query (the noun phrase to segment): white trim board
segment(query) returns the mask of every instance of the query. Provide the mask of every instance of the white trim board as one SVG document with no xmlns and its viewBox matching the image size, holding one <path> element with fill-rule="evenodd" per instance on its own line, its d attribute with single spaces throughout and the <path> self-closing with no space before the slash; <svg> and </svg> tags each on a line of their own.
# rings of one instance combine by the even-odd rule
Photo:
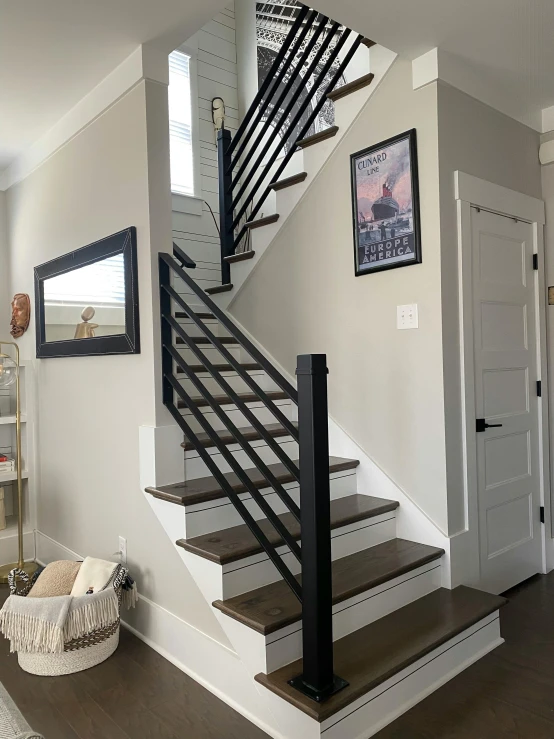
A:
<svg viewBox="0 0 554 739">
<path fill-rule="evenodd" d="M 455 179 L 455 199 L 486 209 L 499 214 L 518 218 L 526 222 L 544 225 L 545 221 L 545 209 L 543 201 L 505 187 L 491 183 L 458 170 L 454 173 Z"/>
<path fill-rule="evenodd" d="M 271 726 L 273 719 L 260 699 L 257 688 L 236 653 L 231 649 L 205 634 L 173 613 L 140 594 L 137 608 L 127 613 L 121 623 L 154 650 L 274 739 L 286 739 Z M 82 560 L 82 556 L 37 529 L 36 533 L 37 560 L 41 565 L 60 559 Z"/>
<path fill-rule="evenodd" d="M 547 353 L 554 350 L 548 346 L 546 328 L 546 305 L 544 239 L 545 210 L 543 201 L 459 171 L 455 171 L 455 197 L 457 206 L 459 283 L 460 351 L 464 493 L 466 512 L 466 530 L 452 540 L 453 581 L 475 583 L 479 578 L 479 551 L 477 501 L 475 492 L 477 488 L 476 451 L 474 445 L 474 366 L 473 343 L 472 262 L 471 249 L 462 246 L 471 242 L 471 207 L 474 206 L 497 214 L 519 219 L 533 225 L 533 252 L 538 255 L 539 269 L 536 273 L 536 301 L 538 324 L 537 336 L 538 368 L 542 385 L 542 396 L 539 400 L 539 443 L 541 470 L 541 504 L 545 506 L 546 526 L 542 527 L 543 547 L 543 573 L 551 568 L 554 561 L 554 541 L 545 535 L 547 529 L 552 532 L 550 483 L 549 424 L 547 399 L 549 398 Z"/>
</svg>

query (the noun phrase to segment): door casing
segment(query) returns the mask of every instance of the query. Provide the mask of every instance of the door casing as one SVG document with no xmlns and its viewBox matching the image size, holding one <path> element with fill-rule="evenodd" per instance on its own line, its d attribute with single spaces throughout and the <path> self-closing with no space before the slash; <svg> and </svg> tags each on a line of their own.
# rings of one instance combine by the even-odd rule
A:
<svg viewBox="0 0 554 739">
<path fill-rule="evenodd" d="M 542 384 L 542 396 L 539 400 L 539 424 L 540 490 L 541 504 L 545 509 L 545 525 L 541 526 L 542 548 L 542 571 L 546 572 L 554 567 L 554 550 L 552 510 L 550 491 L 550 438 L 548 408 L 549 386 L 548 379 L 544 237 L 545 210 L 543 201 L 469 175 L 460 171 L 455 171 L 455 192 L 458 226 L 459 294 L 461 371 L 461 407 L 464 487 L 466 526 L 463 545 L 456 546 L 454 539 L 452 555 L 458 550 L 460 561 L 458 581 L 478 582 L 480 569 L 479 557 L 477 459 L 475 436 L 475 368 L 474 359 L 472 245 L 471 207 L 475 207 L 529 223 L 533 228 L 533 252 L 538 255 L 538 269 L 535 273 L 535 298 L 537 322 L 537 364 Z"/>
</svg>

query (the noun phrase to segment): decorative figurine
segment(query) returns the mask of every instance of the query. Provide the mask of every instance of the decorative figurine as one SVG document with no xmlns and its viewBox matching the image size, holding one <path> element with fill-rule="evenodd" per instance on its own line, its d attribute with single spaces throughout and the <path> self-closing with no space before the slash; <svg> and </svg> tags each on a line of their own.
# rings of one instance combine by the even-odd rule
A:
<svg viewBox="0 0 554 739">
<path fill-rule="evenodd" d="M 82 311 L 81 316 L 83 322 L 77 325 L 74 339 L 90 338 L 95 337 L 95 329 L 99 327 L 99 325 L 94 323 L 89 323 L 95 314 L 95 310 L 93 307 L 89 306 Z"/>
<path fill-rule="evenodd" d="M 20 293 L 16 293 L 11 303 L 12 309 L 12 316 L 10 324 L 11 328 L 10 332 L 13 338 L 18 339 L 27 331 L 30 320 L 30 313 L 31 309 L 30 298 L 28 294 Z"/>
</svg>

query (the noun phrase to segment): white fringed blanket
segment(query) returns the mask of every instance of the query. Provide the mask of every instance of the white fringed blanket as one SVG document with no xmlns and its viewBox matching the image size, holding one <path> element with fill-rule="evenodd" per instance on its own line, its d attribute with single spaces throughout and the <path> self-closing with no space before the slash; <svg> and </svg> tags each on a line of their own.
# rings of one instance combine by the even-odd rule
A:
<svg viewBox="0 0 554 739">
<path fill-rule="evenodd" d="M 115 568 L 113 580 L 101 591 L 90 594 L 78 596 L 65 595 L 53 597 L 31 598 L 11 594 L 0 611 L 0 630 L 10 642 L 10 652 L 59 653 L 64 652 L 64 643 L 81 637 L 95 630 L 108 626 L 119 619 L 119 604 L 118 589 L 122 587 L 122 604 L 129 608 L 134 607 L 138 598 L 136 586 L 128 577 L 125 569 L 118 565 L 111 565 Z"/>
</svg>

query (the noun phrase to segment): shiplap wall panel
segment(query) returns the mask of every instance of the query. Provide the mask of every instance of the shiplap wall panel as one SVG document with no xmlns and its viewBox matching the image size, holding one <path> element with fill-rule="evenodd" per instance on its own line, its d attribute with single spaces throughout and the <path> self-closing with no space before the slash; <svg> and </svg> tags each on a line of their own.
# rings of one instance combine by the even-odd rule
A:
<svg viewBox="0 0 554 739">
<path fill-rule="evenodd" d="M 195 35 L 195 45 L 197 49 L 197 100 L 198 118 L 196 122 L 198 137 L 198 149 L 195 153 L 199 162 L 201 191 L 195 194 L 205 201 L 201 216 L 178 212 L 173 212 L 173 239 L 198 265 L 190 274 L 204 288 L 221 283 L 220 252 L 219 237 L 216 225 L 207 204 L 211 207 L 219 225 L 219 216 L 217 151 L 211 113 L 213 97 L 221 97 L 226 103 L 226 126 L 233 134 L 239 125 L 238 110 L 236 50 L 234 4 L 230 4 Z M 179 293 L 186 294 L 191 292 L 178 280 L 175 285 Z"/>
</svg>

